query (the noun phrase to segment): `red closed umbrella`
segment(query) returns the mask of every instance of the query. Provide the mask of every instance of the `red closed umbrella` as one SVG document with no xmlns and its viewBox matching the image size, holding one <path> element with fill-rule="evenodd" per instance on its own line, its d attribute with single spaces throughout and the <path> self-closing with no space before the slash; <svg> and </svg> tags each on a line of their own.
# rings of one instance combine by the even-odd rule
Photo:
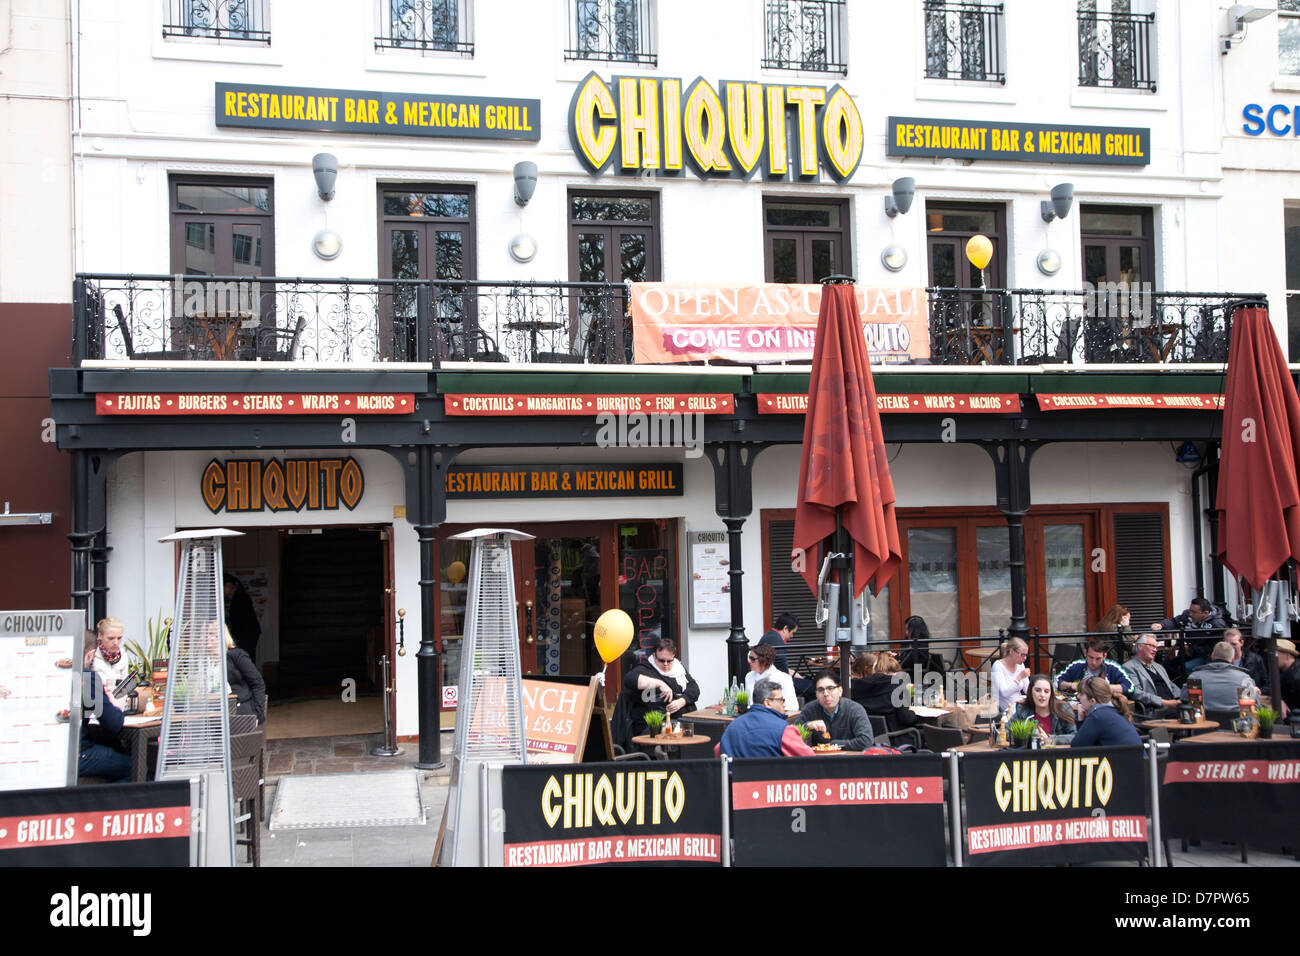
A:
<svg viewBox="0 0 1300 956">
<path fill-rule="evenodd" d="M 1279 343 L 1265 308 L 1241 308 L 1233 318 L 1228 364 L 1218 488 L 1215 506 L 1221 517 L 1217 558 L 1222 564 L 1257 590 L 1290 558 L 1300 559 L 1300 402 Z"/>
<path fill-rule="evenodd" d="M 895 513 L 896 497 L 890 475 L 862 323 L 852 284 L 828 281 L 822 291 L 802 448 L 793 544 L 805 554 L 803 576 L 815 595 L 821 562 L 819 546 L 823 544 L 840 553 L 851 553 L 855 598 L 869 582 L 877 595 L 902 563 Z"/>
</svg>

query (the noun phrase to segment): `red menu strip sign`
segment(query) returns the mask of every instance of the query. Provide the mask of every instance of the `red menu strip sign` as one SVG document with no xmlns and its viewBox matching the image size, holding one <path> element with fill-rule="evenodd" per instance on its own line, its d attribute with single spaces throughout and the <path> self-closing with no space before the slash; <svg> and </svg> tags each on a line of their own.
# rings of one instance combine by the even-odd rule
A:
<svg viewBox="0 0 1300 956">
<path fill-rule="evenodd" d="M 881 414 L 900 413 L 927 414 L 1002 413 L 1017 413 L 1022 409 L 1019 394 L 959 393 L 929 393 L 885 394 L 877 393 L 877 409 Z M 758 393 L 758 409 L 761 414 L 806 414 L 809 396 L 800 393 Z"/>
<path fill-rule="evenodd" d="M 734 412 L 734 396 L 730 394 L 633 393 L 623 394 L 551 394 L 519 393 L 485 394 L 448 394 L 444 396 L 447 415 L 478 416 L 593 416 L 606 413 L 619 414 L 673 414 L 677 413 L 728 414 Z"/>
<path fill-rule="evenodd" d="M 261 393 L 215 392 L 211 393 L 97 393 L 96 398 L 96 412 L 101 415 L 169 416 L 174 415 L 272 415 L 401 414 L 414 412 L 415 406 L 413 393 Z"/>
<path fill-rule="evenodd" d="M 190 806 L 79 812 L 51 815 L 0 818 L 0 850 L 60 845 L 113 842 L 131 840 L 187 837 L 190 833 Z"/>
<path fill-rule="evenodd" d="M 1224 406 L 1224 396 L 1207 394 L 1163 394 L 1041 393 L 1036 396 L 1043 411 L 1100 408 L 1136 408 L 1182 410 L 1221 410 Z"/>
<path fill-rule="evenodd" d="M 737 781 L 732 784 L 732 805 L 736 811 L 795 806 L 835 806 L 901 804 L 937 804 L 942 802 L 942 777 L 863 777 L 859 778 L 830 778 L 798 780 Z"/>
</svg>

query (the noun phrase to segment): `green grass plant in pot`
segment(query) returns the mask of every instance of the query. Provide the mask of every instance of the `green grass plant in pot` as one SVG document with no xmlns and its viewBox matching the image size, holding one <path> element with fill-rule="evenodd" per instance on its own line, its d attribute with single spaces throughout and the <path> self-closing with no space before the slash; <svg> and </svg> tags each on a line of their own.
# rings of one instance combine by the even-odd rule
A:
<svg viewBox="0 0 1300 956">
<path fill-rule="evenodd" d="M 813 733 L 805 724 L 799 723 L 794 725 L 797 731 L 805 744 L 811 745 Z"/>
<path fill-rule="evenodd" d="M 750 697 L 748 692 L 744 691 L 740 691 L 736 695 L 735 701 L 736 705 L 736 711 L 737 715 L 743 714 L 748 711 Z"/>
<path fill-rule="evenodd" d="M 658 710 L 649 710 L 644 714 L 643 719 L 651 736 L 659 736 L 662 731 L 665 718 L 665 712 Z"/>
<path fill-rule="evenodd" d="M 1038 723 L 1030 717 L 1018 720 L 1012 720 L 1008 726 L 1008 733 L 1015 747 L 1025 748 L 1038 730 Z"/>
<path fill-rule="evenodd" d="M 1259 708 L 1256 713 L 1257 720 L 1259 725 L 1259 738 L 1269 739 L 1272 736 L 1273 728 L 1278 716 L 1278 712 L 1274 709 L 1270 707 L 1265 706 Z"/>
</svg>

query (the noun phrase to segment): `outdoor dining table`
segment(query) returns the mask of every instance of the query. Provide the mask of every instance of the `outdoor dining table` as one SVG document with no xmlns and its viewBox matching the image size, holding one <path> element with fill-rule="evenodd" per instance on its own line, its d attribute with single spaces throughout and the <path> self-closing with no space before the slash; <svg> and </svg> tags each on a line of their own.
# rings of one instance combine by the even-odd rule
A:
<svg viewBox="0 0 1300 956">
<path fill-rule="evenodd" d="M 913 705 L 908 708 L 918 717 L 923 720 L 935 720 L 945 715 L 953 712 L 953 708 L 945 708 L 933 707 L 922 705 Z"/>
<path fill-rule="evenodd" d="M 147 758 L 149 742 L 159 738 L 162 725 L 162 715 L 132 715 L 124 717 L 124 727 L 121 735 L 122 741 L 128 745 L 131 758 L 131 782 L 143 782 L 147 781 L 148 763 Z"/>
<path fill-rule="evenodd" d="M 1170 731 L 1171 737 L 1177 738 L 1200 731 L 1216 730 L 1220 729 L 1220 725 L 1217 721 L 1205 720 L 1199 720 L 1194 723 L 1184 723 L 1176 718 L 1167 718 L 1144 721 L 1139 725 L 1148 730 L 1160 728 Z"/>
<path fill-rule="evenodd" d="M 641 735 L 632 737 L 632 742 L 637 745 L 650 747 L 655 746 L 664 748 L 671 758 L 672 751 L 685 747 L 714 743 L 713 739 L 705 735 L 694 734 L 690 736 L 685 735 L 668 737 L 663 736 Z"/>
<path fill-rule="evenodd" d="M 1250 738 L 1229 730 L 1220 730 L 1197 734 L 1182 738 L 1179 742 L 1206 743 L 1260 743 L 1265 744 L 1285 742 L 1294 742 L 1286 733 L 1279 734 L 1275 728 L 1273 737 L 1267 738 L 1256 737 Z"/>
</svg>

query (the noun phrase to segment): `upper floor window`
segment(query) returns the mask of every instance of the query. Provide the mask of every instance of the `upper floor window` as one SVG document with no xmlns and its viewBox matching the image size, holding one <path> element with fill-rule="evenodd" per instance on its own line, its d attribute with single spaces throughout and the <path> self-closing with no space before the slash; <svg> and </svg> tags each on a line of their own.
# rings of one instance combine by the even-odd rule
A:
<svg viewBox="0 0 1300 956">
<path fill-rule="evenodd" d="M 1006 78 L 1001 54 L 1003 14 L 1003 5 L 945 0 L 924 0 L 926 57 L 925 77 L 935 79 L 952 79 L 1006 83 Z"/>
<path fill-rule="evenodd" d="M 847 68 L 844 32 L 845 3 L 841 0 L 764 0 L 765 39 L 763 69 L 800 70 L 846 74 Z"/>
<path fill-rule="evenodd" d="M 1277 7 L 1279 36 L 1278 61 L 1278 73 L 1288 75 L 1300 75 L 1300 0 L 1279 0 Z"/>
<path fill-rule="evenodd" d="M 378 50 L 390 49 L 411 50 L 427 53 L 450 53 L 470 57 L 474 55 L 472 5 L 471 0 L 379 0 L 375 45 Z"/>
<path fill-rule="evenodd" d="M 1079 84 L 1085 86 L 1156 91 L 1154 63 L 1155 14 L 1133 12 L 1133 0 L 1078 0 Z"/>
<path fill-rule="evenodd" d="M 654 24 L 655 0 L 568 0 L 569 40 L 565 55 L 566 60 L 593 60 L 635 63 L 653 66 L 657 64 Z"/>
<path fill-rule="evenodd" d="M 270 44 L 271 38 L 267 13 L 267 0 L 168 0 L 162 36 L 170 38 L 204 38 L 222 41 L 233 41 Z"/>
</svg>

